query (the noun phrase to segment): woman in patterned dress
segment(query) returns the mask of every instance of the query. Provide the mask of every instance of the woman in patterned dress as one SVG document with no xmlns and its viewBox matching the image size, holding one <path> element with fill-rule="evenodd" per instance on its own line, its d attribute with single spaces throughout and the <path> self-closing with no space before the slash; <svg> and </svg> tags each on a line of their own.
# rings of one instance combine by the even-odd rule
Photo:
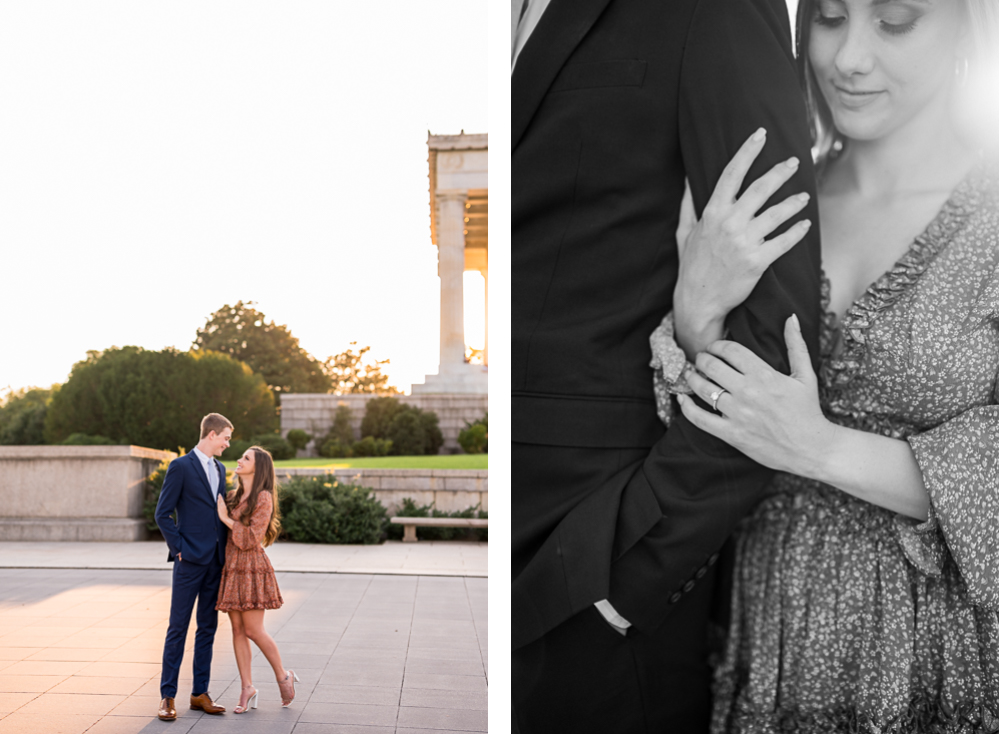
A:
<svg viewBox="0 0 1000 734">
<path fill-rule="evenodd" d="M 734 195 L 763 142 L 751 139 L 736 156 L 686 243 L 672 313 L 651 338 L 660 414 L 669 420 L 671 391 L 688 420 L 780 473 L 737 533 L 731 614 L 725 653 L 716 671 L 713 732 L 969 732 L 997 730 L 998 563 L 997 558 L 998 194 L 996 152 L 982 156 L 952 121 L 953 99 L 980 58 L 996 64 L 997 0 L 802 0 L 799 11 L 800 60 L 821 154 L 818 191 L 825 276 L 820 371 L 815 375 L 794 315 L 785 326 L 792 375 L 779 374 L 742 346 L 720 339 L 727 312 L 748 294 L 780 247 L 764 247 L 761 237 L 728 235 L 774 229 L 764 213 Z M 759 183 L 770 194 L 780 185 L 781 173 Z M 715 411 L 705 410 L 683 393 L 693 391 Z M 677 345 L 696 363 L 692 370 Z"/>
<path fill-rule="evenodd" d="M 280 520 L 275 493 L 277 485 L 272 457 L 264 448 L 253 446 L 238 460 L 234 479 L 235 487 L 217 502 L 220 519 L 230 528 L 216 609 L 228 612 L 233 633 L 234 650 L 241 679 L 241 696 L 234 712 L 238 714 L 257 707 L 258 692 L 252 681 L 250 640 L 255 643 L 273 668 L 281 693 L 282 705 L 287 707 L 295 697 L 294 682 L 299 680 L 294 671 L 284 670 L 277 644 L 264 628 L 264 610 L 281 608 L 283 602 L 272 567 L 263 548 L 269 545 L 279 536 Z"/>
</svg>

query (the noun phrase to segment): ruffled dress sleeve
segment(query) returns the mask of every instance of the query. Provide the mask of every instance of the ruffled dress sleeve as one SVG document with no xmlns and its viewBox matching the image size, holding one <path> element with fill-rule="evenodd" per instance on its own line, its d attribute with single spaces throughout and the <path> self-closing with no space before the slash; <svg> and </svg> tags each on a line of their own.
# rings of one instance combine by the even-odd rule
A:
<svg viewBox="0 0 1000 734">
<path fill-rule="evenodd" d="M 688 385 L 685 377 L 688 369 L 694 369 L 693 365 L 687 361 L 685 353 L 676 342 L 672 310 L 666 315 L 650 337 L 652 357 L 650 365 L 653 369 L 653 384 L 658 416 L 665 425 L 669 426 L 675 413 L 675 409 L 671 396 L 677 394 L 689 394 L 693 391 Z"/>
<path fill-rule="evenodd" d="M 998 500 L 998 391 L 994 380 L 990 404 L 974 407 L 935 427 L 907 438 L 921 471 L 930 499 L 929 520 L 919 524 L 901 517 L 896 520 L 899 539 L 908 559 L 924 573 L 934 576 L 941 575 L 947 553 L 951 555 L 966 586 L 972 603 L 993 608 L 998 606 L 998 546 L 997 542 Z M 969 318 L 996 323 L 998 293 L 994 276 L 993 284 L 975 304 Z"/>
<path fill-rule="evenodd" d="M 245 525 L 237 518 L 231 531 L 233 543 L 241 550 L 250 550 L 261 545 L 270 521 L 273 504 L 271 493 L 262 491 L 258 496 L 256 506 L 251 516 L 250 525 Z"/>
</svg>

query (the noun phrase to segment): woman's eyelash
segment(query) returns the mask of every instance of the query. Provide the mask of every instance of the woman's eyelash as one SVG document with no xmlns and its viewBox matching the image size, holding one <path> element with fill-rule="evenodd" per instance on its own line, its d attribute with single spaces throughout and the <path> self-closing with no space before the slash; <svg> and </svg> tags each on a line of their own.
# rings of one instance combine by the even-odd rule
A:
<svg viewBox="0 0 1000 734">
<path fill-rule="evenodd" d="M 830 27 L 835 27 L 844 21 L 844 17 L 840 16 L 825 16 L 821 13 L 817 13 L 815 17 L 815 22 L 820 25 Z"/>
<path fill-rule="evenodd" d="M 891 24 L 884 21 L 880 22 L 881 30 L 891 35 L 903 35 L 912 31 L 916 24 L 916 20 L 914 20 L 909 22 L 900 24 Z"/>
<path fill-rule="evenodd" d="M 904 23 L 895 24 L 884 21 L 879 22 L 880 30 L 890 35 L 903 35 L 913 30 L 918 20 L 914 20 Z M 826 16 L 818 12 L 815 16 L 814 20 L 816 24 L 827 27 L 836 27 L 842 24 L 846 19 L 842 16 Z"/>
</svg>

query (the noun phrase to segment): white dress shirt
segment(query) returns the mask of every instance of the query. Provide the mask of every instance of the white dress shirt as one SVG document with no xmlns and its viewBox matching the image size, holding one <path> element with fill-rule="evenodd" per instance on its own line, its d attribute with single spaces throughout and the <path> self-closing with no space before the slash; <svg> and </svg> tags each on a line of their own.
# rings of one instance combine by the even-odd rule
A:
<svg viewBox="0 0 1000 734">
<path fill-rule="evenodd" d="M 212 457 L 207 456 L 196 447 L 192 450 L 205 470 L 209 485 L 212 490 L 214 497 L 217 501 L 218 495 L 219 478 L 217 468 Z"/>
<path fill-rule="evenodd" d="M 524 0 L 525 5 L 519 0 L 512 0 L 512 28 L 517 28 L 512 34 L 511 69 L 512 73 L 516 62 L 517 58 L 549 4 L 550 0 Z"/>
</svg>

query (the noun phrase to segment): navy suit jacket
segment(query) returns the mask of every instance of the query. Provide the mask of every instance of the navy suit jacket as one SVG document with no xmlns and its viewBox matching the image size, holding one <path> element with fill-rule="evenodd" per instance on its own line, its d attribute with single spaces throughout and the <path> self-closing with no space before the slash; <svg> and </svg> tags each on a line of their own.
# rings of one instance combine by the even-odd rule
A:
<svg viewBox="0 0 1000 734">
<path fill-rule="evenodd" d="M 206 473 L 195 454 L 191 452 L 172 461 L 169 465 L 162 487 L 155 514 L 155 520 L 169 547 L 168 561 L 173 561 L 179 553 L 183 561 L 199 564 L 210 564 L 214 553 L 220 563 L 224 563 L 228 529 L 218 516 L 217 507 Z M 213 463 L 219 473 L 219 492 L 225 492 L 225 472 L 222 464 L 213 458 Z M 176 523 L 170 516 L 175 510 L 177 514 Z"/>
</svg>

